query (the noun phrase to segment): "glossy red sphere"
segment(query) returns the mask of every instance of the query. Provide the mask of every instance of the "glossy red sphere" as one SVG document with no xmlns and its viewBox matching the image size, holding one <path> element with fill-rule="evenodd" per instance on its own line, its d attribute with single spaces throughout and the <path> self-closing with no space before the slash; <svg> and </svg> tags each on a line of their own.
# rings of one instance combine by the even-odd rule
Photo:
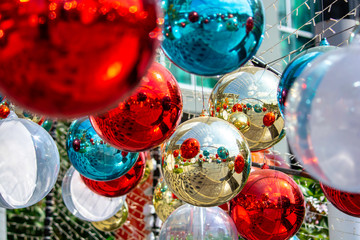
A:
<svg viewBox="0 0 360 240">
<path fill-rule="evenodd" d="M 346 214 L 356 217 L 360 217 L 360 194 L 355 193 L 351 193 L 338 190 L 325 185 L 321 184 L 321 187 L 328 201 L 329 201 L 338 209 Z"/>
<path fill-rule="evenodd" d="M 82 116 L 104 110 L 130 94 L 138 84 L 152 61 L 155 50 L 157 46 L 158 30 L 156 23 L 156 0 L 150 0 L 44 0 L 0 0 L 0 86 L 1 92 L 17 105 L 33 112 L 53 117 L 65 118 Z"/>
<path fill-rule="evenodd" d="M 182 97 L 178 83 L 172 74 L 163 66 L 154 61 L 142 83 L 137 89 L 133 95 L 126 100 L 118 104 L 118 107 L 100 115 L 90 117 L 92 125 L 97 133 L 108 143 L 117 148 L 127 151 L 135 152 L 148 150 L 160 144 L 164 141 L 172 134 L 179 123 L 181 118 L 182 108 Z"/>
<path fill-rule="evenodd" d="M 288 239 L 296 233 L 302 224 L 304 218 L 305 212 L 304 198 L 297 184 L 287 175 L 281 172 L 272 170 L 258 170 L 251 173 L 246 184 L 240 194 L 230 201 L 230 215 L 236 224 L 239 234 L 244 238 L 248 240 L 261 240 L 270 239 L 283 240 Z"/>
<path fill-rule="evenodd" d="M 263 124 L 267 127 L 272 126 L 276 119 L 275 117 L 275 114 L 271 112 L 269 112 L 265 114 L 263 118 Z"/>
<path fill-rule="evenodd" d="M 134 189 L 138 184 L 141 180 L 143 176 L 145 171 L 145 167 L 146 163 L 144 153 L 140 153 L 137 161 L 133 167 L 124 175 L 114 180 L 106 181 L 98 181 L 89 179 L 81 175 L 81 177 L 85 184 L 94 192 L 101 195 L 108 197 L 117 197 L 122 196 L 128 193 Z"/>
<path fill-rule="evenodd" d="M 195 157 L 200 151 L 200 144 L 198 140 L 194 138 L 188 138 L 190 139 L 186 139 L 181 145 L 180 149 L 180 153 L 183 158 L 189 159 Z"/>
</svg>

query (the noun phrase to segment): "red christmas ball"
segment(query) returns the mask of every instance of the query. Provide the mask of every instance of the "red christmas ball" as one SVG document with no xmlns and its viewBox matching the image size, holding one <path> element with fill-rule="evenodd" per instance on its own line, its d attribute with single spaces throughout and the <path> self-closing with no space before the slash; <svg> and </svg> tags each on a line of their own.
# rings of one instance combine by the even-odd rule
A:
<svg viewBox="0 0 360 240">
<path fill-rule="evenodd" d="M 248 240 L 259 240 L 270 239 L 283 240 L 288 239 L 296 233 L 302 224 L 304 218 L 305 212 L 304 198 L 298 186 L 292 178 L 282 172 L 271 170 L 258 170 L 251 173 L 246 184 L 240 194 L 230 201 L 230 215 L 236 224 L 239 234 L 244 238 Z"/>
<path fill-rule="evenodd" d="M 156 0 L 150 0 L 74 0 L 70 1 L 58 0 L 1 0 L 0 5 L 0 92 L 12 100 L 15 104 L 37 113 L 53 117 L 65 118 L 82 116 L 99 111 L 116 103 L 127 95 L 137 86 L 152 60 L 156 48 L 159 31 L 156 22 Z"/>
<path fill-rule="evenodd" d="M 182 108 L 182 97 L 178 83 L 172 74 L 164 67 L 157 63 L 153 63 L 143 81 L 134 94 L 126 100 L 118 104 L 118 107 L 100 115 L 90 117 L 92 125 L 97 133 L 108 143 L 115 147 L 126 151 L 135 152 L 148 150 L 160 144 L 164 141 L 173 133 L 181 118 Z"/>
<path fill-rule="evenodd" d="M 188 159 L 190 159 L 196 156 L 200 151 L 200 144 L 198 140 L 194 138 L 191 138 L 187 139 L 181 144 L 180 151 L 182 157 Z"/>
<path fill-rule="evenodd" d="M 143 176 L 145 171 L 145 167 L 146 163 L 144 153 L 140 153 L 137 161 L 133 167 L 124 175 L 119 178 L 113 180 L 107 181 L 98 181 L 89 179 L 81 175 L 81 177 L 87 187 L 97 194 L 108 197 L 117 197 L 122 196 L 128 193 L 134 189 L 138 184 L 141 180 Z"/>
<path fill-rule="evenodd" d="M 272 126 L 276 119 L 275 117 L 275 114 L 271 112 L 269 112 L 265 114 L 263 118 L 263 124 L 267 127 Z"/>
<path fill-rule="evenodd" d="M 338 190 L 325 185 L 321 184 L 321 187 L 327 199 L 328 200 L 338 209 L 346 214 L 356 217 L 360 217 L 360 194 L 355 193 L 351 193 Z"/>
</svg>

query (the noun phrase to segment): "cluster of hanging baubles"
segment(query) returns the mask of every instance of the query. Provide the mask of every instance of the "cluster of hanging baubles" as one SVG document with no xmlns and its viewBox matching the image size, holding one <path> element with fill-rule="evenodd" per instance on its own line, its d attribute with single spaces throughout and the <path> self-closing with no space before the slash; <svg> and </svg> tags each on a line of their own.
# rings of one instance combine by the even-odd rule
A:
<svg viewBox="0 0 360 240">
<path fill-rule="evenodd" d="M 247 64 L 257 51 L 264 35 L 264 11 L 261 1 L 224 1 L 218 0 L 162 1 L 163 18 L 157 16 L 156 0 L 146 0 L 44 1 L 11 1 L 0 3 L 0 91 L 13 103 L 40 115 L 55 118 L 79 118 L 71 124 L 66 141 L 67 152 L 72 165 L 64 177 L 62 188 L 63 199 L 68 209 L 78 218 L 94 222 L 94 226 L 107 231 L 116 229 L 108 226 L 115 222 L 119 228 L 128 216 L 124 197 L 142 181 L 146 166 L 146 151 L 161 145 L 161 167 L 164 180 L 155 188 L 153 200 L 156 212 L 164 222 L 159 239 L 237 239 L 239 234 L 246 239 L 290 239 L 301 226 L 305 213 L 304 198 L 298 186 L 288 175 L 272 170 L 251 170 L 252 155 L 262 154 L 266 162 L 266 150 L 285 138 L 285 125 L 292 150 L 307 171 L 324 184 L 341 190 L 326 191 L 336 205 L 336 195 L 355 197 L 340 191 L 360 192 L 358 185 L 359 175 L 355 168 L 360 151 L 354 144 L 359 138 L 357 120 L 360 116 L 359 86 L 354 65 L 359 59 L 360 44 L 356 38 L 350 46 L 339 50 L 329 46 L 324 38 L 319 46 L 304 51 L 291 61 L 281 76 L 267 69 Z M 60 166 L 58 150 L 53 139 L 40 125 L 49 128 L 50 120 L 30 114 L 15 114 L 8 101 L 1 99 L 0 114 L 3 119 L 0 123 L 0 206 L 7 208 L 21 208 L 35 204 L 47 195 L 56 182 Z M 180 124 L 183 103 L 179 85 L 171 72 L 162 65 L 152 61 L 160 39 L 165 55 L 176 65 L 189 73 L 205 76 L 222 76 L 212 91 L 209 101 L 209 112 Z M 356 211 L 352 209 L 347 212 L 356 216 Z M 346 204 L 341 203 L 342 210 L 346 212 Z"/>
</svg>

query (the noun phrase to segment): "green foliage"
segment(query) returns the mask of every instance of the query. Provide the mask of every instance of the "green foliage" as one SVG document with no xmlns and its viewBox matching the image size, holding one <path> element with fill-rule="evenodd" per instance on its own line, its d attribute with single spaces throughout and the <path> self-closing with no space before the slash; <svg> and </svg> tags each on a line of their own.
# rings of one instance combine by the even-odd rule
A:
<svg viewBox="0 0 360 240">
<path fill-rule="evenodd" d="M 328 223 L 327 214 L 326 199 L 321 189 L 319 182 L 315 180 L 301 177 L 296 177 L 295 175 L 294 179 L 298 184 L 300 188 L 303 193 L 306 200 L 306 214 L 304 222 L 297 234 L 298 238 L 301 240 L 323 240 L 329 239 Z"/>
</svg>

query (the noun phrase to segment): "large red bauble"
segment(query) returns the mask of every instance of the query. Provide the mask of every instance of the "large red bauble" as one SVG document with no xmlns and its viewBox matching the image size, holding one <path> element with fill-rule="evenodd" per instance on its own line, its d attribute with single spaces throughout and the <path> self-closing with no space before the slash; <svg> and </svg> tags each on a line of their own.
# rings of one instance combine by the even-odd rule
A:
<svg viewBox="0 0 360 240">
<path fill-rule="evenodd" d="M 33 112 L 53 117 L 65 118 L 82 116 L 97 112 L 125 98 L 137 86 L 152 60 L 154 52 L 157 46 L 158 30 L 156 23 L 156 0 L 23 0 L 0 0 L 0 92 L 5 95 L 18 105 Z"/>
<path fill-rule="evenodd" d="M 145 170 L 145 166 L 146 162 L 144 153 L 140 153 L 137 161 L 133 167 L 124 175 L 114 180 L 106 181 L 98 181 L 89 179 L 81 175 L 81 177 L 85 184 L 90 189 L 94 192 L 103 196 L 110 197 L 117 197 L 122 196 L 128 193 L 134 189 L 138 184 L 141 180 L 144 174 Z"/>
<path fill-rule="evenodd" d="M 321 184 L 321 187 L 327 199 L 328 200 L 338 209 L 346 214 L 356 217 L 360 217 L 360 194 L 356 193 L 351 193 L 338 190 L 325 185 Z"/>
<path fill-rule="evenodd" d="M 302 224 L 305 213 L 305 209 L 304 198 L 297 184 L 287 175 L 281 172 L 272 170 L 258 170 L 251 173 L 245 186 L 238 196 L 230 201 L 230 215 L 236 224 L 239 234 L 247 240 L 262 240 L 269 239 L 283 240 L 288 239 L 296 233 Z"/>
<path fill-rule="evenodd" d="M 181 118 L 182 108 L 182 97 L 178 83 L 172 74 L 163 66 L 154 62 L 149 69 L 146 76 L 141 84 L 132 96 L 123 102 L 119 103 L 118 107 L 100 115 L 90 117 L 91 122 L 96 132 L 108 143 L 115 147 L 126 151 L 135 152 L 144 151 L 152 148 L 160 144 L 164 141 L 172 134 L 179 123 Z"/>
</svg>

